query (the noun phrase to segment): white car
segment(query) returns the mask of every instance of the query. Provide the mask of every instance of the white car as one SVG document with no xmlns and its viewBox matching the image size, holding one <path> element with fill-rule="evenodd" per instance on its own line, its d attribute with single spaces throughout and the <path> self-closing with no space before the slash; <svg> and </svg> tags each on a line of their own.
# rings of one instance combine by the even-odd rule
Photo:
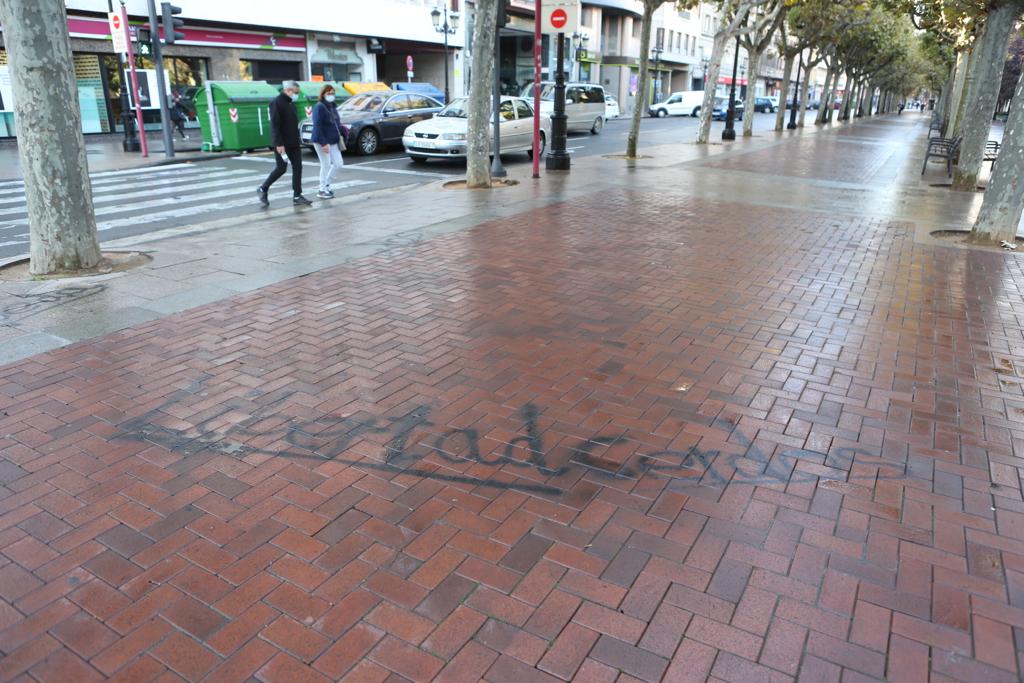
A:
<svg viewBox="0 0 1024 683">
<path fill-rule="evenodd" d="M 649 110 L 650 115 L 661 118 L 672 115 L 693 116 L 698 116 L 703 103 L 704 95 L 704 90 L 674 92 L 663 102 L 652 105 Z"/>
<path fill-rule="evenodd" d="M 412 161 L 422 163 L 432 158 L 458 159 L 467 157 L 468 98 L 462 97 L 454 100 L 431 119 L 412 124 L 406 128 L 402 140 L 406 152 Z M 532 159 L 533 149 L 534 114 L 530 103 L 519 97 L 503 96 L 498 110 L 501 118 L 500 129 L 501 153 L 526 152 Z M 550 119 L 543 115 L 541 122 L 539 150 L 542 156 L 550 133 Z M 493 140 L 493 123 L 487 139 Z"/>
<path fill-rule="evenodd" d="M 566 101 L 565 112 L 567 116 L 567 132 L 588 132 L 600 134 L 606 117 L 606 93 L 601 85 L 586 83 L 567 83 L 565 93 Z M 541 87 L 541 115 L 549 116 L 553 113 L 555 85 L 550 82 L 542 82 Z M 532 103 L 534 95 L 534 84 L 532 83 L 524 87 L 520 95 Z"/>
<path fill-rule="evenodd" d="M 620 107 L 615 97 L 605 94 L 605 116 L 606 120 L 615 119 L 621 115 Z"/>
</svg>

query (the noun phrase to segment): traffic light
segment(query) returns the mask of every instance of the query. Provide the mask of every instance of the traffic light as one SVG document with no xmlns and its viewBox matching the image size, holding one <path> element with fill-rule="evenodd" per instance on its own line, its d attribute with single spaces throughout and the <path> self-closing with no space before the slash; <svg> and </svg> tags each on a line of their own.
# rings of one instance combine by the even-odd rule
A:
<svg viewBox="0 0 1024 683">
<path fill-rule="evenodd" d="M 136 29 L 136 36 L 138 44 L 138 53 L 143 56 L 150 56 L 152 53 L 152 34 L 150 28 L 141 28 Z"/>
<path fill-rule="evenodd" d="M 177 29 L 183 26 L 183 20 L 174 16 L 182 12 L 181 8 L 173 5 L 168 2 L 162 2 L 161 4 L 164 44 L 172 44 L 185 37 L 183 33 L 177 31 Z"/>
<path fill-rule="evenodd" d="M 508 22 L 508 14 L 512 0 L 498 0 L 498 6 L 496 26 L 499 28 L 506 26 Z"/>
</svg>

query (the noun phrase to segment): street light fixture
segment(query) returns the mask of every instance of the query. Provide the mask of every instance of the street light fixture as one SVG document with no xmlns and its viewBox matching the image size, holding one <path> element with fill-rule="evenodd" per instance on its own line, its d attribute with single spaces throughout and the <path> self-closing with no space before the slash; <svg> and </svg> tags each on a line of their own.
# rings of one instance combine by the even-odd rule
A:
<svg viewBox="0 0 1024 683">
<path fill-rule="evenodd" d="M 445 81 L 444 88 L 445 104 L 450 103 L 449 82 L 449 49 L 448 36 L 457 33 L 459 22 L 459 13 L 456 11 L 449 12 L 447 4 L 446 0 L 443 6 L 435 6 L 431 11 L 431 17 L 435 31 L 444 35 L 444 77 Z"/>
<path fill-rule="evenodd" d="M 589 43 L 589 34 L 578 32 L 573 32 L 571 39 L 573 50 L 573 57 L 576 63 L 574 69 L 570 69 L 570 78 L 573 72 L 575 70 L 577 82 L 582 80 L 582 49 Z"/>
<path fill-rule="evenodd" d="M 656 104 L 660 101 L 661 87 L 660 57 L 664 50 L 664 28 L 659 26 L 656 30 L 655 46 L 650 50 L 654 54 L 655 68 L 654 88 L 653 99 L 653 103 Z"/>
</svg>

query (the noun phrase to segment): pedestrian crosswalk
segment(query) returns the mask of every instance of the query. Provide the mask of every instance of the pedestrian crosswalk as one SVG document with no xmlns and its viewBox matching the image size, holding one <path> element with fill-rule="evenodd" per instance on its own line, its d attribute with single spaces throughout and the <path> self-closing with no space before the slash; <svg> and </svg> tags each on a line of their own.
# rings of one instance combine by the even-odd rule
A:
<svg viewBox="0 0 1024 683">
<path fill-rule="evenodd" d="M 156 167 L 90 173 L 97 227 L 101 241 L 159 230 L 201 220 L 221 218 L 261 210 L 254 190 L 266 178 L 267 168 L 262 164 L 244 164 L 224 165 L 179 163 Z M 0 181 L 0 259 L 28 254 L 29 226 L 24 183 L 20 180 Z M 342 197 L 348 191 L 363 192 L 373 188 L 377 181 L 348 174 L 337 178 L 332 187 Z M 291 202 L 290 178 L 286 175 L 271 188 L 270 197 L 272 206 L 288 206 Z M 310 194 L 315 193 L 315 184 L 307 180 L 306 187 Z M 315 179 L 315 173 L 307 170 L 306 177 Z"/>
</svg>

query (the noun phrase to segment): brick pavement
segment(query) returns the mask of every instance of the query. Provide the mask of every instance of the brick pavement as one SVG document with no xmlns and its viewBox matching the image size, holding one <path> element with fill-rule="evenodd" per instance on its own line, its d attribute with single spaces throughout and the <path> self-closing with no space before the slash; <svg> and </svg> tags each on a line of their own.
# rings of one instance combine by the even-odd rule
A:
<svg viewBox="0 0 1024 683">
<path fill-rule="evenodd" d="M 395 249 L 0 368 L 0 681 L 314 681 L 325 680 L 652 681 L 987 681 L 1018 680 L 1024 662 L 1015 644 L 1024 636 L 1024 512 L 1018 471 L 1024 409 L 1021 277 L 1017 257 L 916 244 L 906 223 L 618 189 Z M 756 152 L 743 161 L 748 171 L 774 172 Z"/>
</svg>

